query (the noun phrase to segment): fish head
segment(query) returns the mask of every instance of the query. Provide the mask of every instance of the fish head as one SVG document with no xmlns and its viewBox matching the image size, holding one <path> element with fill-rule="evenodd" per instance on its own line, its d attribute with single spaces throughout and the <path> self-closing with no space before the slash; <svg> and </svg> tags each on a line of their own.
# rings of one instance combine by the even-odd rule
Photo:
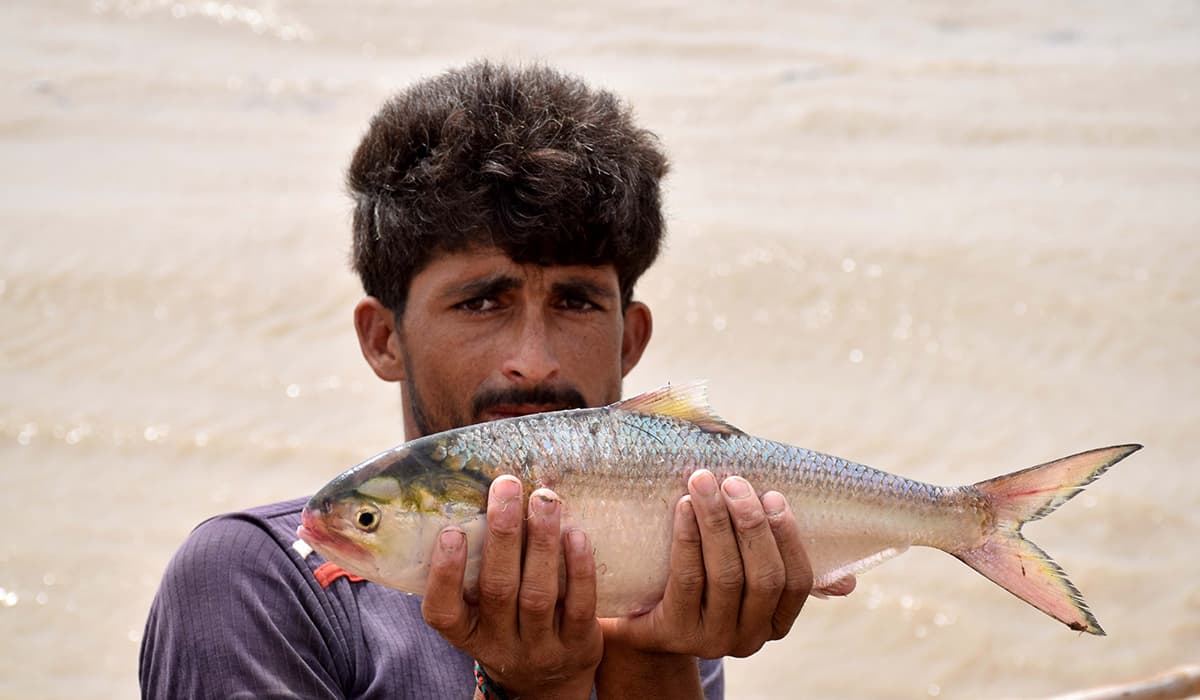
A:
<svg viewBox="0 0 1200 700">
<path fill-rule="evenodd" d="M 442 529 L 453 524 L 467 531 L 469 572 L 477 564 L 482 538 L 478 536 L 485 524 L 487 494 L 491 479 L 478 471 L 463 468 L 459 461 L 447 457 L 446 445 L 423 438 L 384 452 L 346 471 L 315 494 L 304 508 L 298 535 L 322 556 L 351 574 L 410 593 L 423 594 L 434 544 Z"/>
</svg>

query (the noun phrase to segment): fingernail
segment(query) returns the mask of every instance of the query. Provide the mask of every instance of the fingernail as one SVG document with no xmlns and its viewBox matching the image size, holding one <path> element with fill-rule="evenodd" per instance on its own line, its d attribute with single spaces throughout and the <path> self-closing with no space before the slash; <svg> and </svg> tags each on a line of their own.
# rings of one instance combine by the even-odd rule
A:
<svg viewBox="0 0 1200 700">
<path fill-rule="evenodd" d="M 743 499 L 751 496 L 751 489 L 749 484 L 745 479 L 735 476 L 726 479 L 722 485 L 724 491 L 731 499 Z"/>
<path fill-rule="evenodd" d="M 691 496 L 689 495 L 685 495 L 679 500 L 677 507 L 681 514 L 690 517 L 694 517 L 694 508 Z"/>
<path fill-rule="evenodd" d="M 717 494 L 717 483 L 715 478 L 712 473 L 706 470 L 699 470 L 692 475 L 692 482 L 699 493 L 706 496 L 712 496 Z"/>
<path fill-rule="evenodd" d="M 578 553 L 585 553 L 587 550 L 587 537 L 584 531 L 577 529 L 573 529 L 567 533 L 567 543 L 571 551 Z"/>
<path fill-rule="evenodd" d="M 540 490 L 534 492 L 530 498 L 530 502 L 531 510 L 542 515 L 550 515 L 555 512 L 558 506 L 558 499 L 552 492 Z"/>
<path fill-rule="evenodd" d="M 775 491 L 770 491 L 762 496 L 762 503 L 767 516 L 772 519 L 776 519 L 783 515 L 786 509 L 786 501 L 782 494 Z"/>
<path fill-rule="evenodd" d="M 439 538 L 441 550 L 446 553 L 455 553 L 464 543 L 466 534 L 461 531 L 452 529 L 449 529 L 442 532 Z"/>
<path fill-rule="evenodd" d="M 492 486 L 492 493 L 493 497 L 498 503 L 505 504 L 520 499 L 522 490 L 520 482 L 513 477 L 507 476 L 503 476 L 496 479 Z"/>
</svg>

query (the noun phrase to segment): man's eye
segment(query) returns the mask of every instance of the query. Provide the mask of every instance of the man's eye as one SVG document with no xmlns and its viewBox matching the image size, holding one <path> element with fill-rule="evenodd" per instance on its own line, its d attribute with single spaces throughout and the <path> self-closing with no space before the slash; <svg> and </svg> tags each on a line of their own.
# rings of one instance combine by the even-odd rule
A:
<svg viewBox="0 0 1200 700">
<path fill-rule="evenodd" d="M 497 307 L 498 305 L 495 299 L 488 297 L 476 297 L 456 304 L 456 308 L 467 311 L 474 312 L 483 312 L 491 310 Z"/>
<path fill-rule="evenodd" d="M 560 308 L 571 311 L 589 311 L 601 308 L 590 300 L 584 297 L 565 297 L 559 301 Z"/>
</svg>

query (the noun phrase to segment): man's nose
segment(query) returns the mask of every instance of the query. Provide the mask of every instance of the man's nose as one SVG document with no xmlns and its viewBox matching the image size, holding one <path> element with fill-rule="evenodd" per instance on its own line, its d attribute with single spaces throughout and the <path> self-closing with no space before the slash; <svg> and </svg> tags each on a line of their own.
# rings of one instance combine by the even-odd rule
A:
<svg viewBox="0 0 1200 700">
<path fill-rule="evenodd" d="M 511 348 L 503 367 L 503 371 L 506 377 L 515 382 L 536 384 L 552 378 L 559 371 L 559 364 L 546 319 L 541 314 L 529 313 L 522 318 Z"/>
</svg>

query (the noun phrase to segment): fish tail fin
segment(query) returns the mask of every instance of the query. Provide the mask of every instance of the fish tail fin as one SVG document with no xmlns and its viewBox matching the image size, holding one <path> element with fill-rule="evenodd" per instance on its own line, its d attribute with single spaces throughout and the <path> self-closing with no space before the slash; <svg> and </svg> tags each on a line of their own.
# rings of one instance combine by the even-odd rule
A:
<svg viewBox="0 0 1200 700">
<path fill-rule="evenodd" d="M 1024 601 L 1076 630 L 1098 635 L 1105 634 L 1075 586 L 1070 582 L 1062 568 L 1041 549 L 1021 535 L 1020 530 L 1024 523 L 1039 519 L 1051 513 L 1118 462 L 1139 449 L 1142 445 L 1122 445 L 1088 451 L 972 485 L 992 506 L 995 519 L 994 530 L 980 547 L 951 553 L 983 575 Z"/>
</svg>

